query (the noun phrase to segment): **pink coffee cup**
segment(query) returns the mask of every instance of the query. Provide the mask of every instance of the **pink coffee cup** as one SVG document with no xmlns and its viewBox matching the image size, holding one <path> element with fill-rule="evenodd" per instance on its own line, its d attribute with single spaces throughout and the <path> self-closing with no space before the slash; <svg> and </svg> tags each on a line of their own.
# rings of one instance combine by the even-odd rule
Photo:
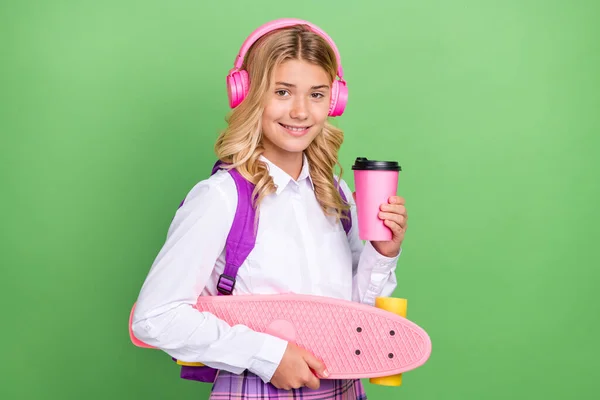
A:
<svg viewBox="0 0 600 400">
<path fill-rule="evenodd" d="M 389 161 L 375 161 L 360 157 L 355 160 L 353 167 L 355 183 L 356 203 L 358 219 L 359 236 L 361 240 L 378 241 L 386 241 L 392 239 L 392 230 L 385 225 L 383 220 L 379 218 L 380 206 L 385 203 L 389 203 L 389 197 L 397 195 L 399 173 L 401 169 L 397 162 Z"/>
</svg>

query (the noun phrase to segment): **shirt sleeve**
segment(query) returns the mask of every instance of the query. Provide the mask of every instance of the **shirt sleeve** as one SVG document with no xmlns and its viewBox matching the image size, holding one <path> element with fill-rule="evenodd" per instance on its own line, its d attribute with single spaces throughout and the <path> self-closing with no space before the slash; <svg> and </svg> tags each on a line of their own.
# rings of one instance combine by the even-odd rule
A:
<svg viewBox="0 0 600 400">
<path fill-rule="evenodd" d="M 374 305 L 376 297 L 387 297 L 391 296 L 397 285 L 397 278 L 395 273 L 398 260 L 402 252 L 402 248 L 397 256 L 393 257 L 388 257 L 381 254 L 375 249 L 369 241 L 364 242 L 359 238 L 358 227 L 358 219 L 356 211 L 356 205 L 352 195 L 352 192 L 346 182 L 342 178 L 341 186 L 347 199 L 351 206 L 352 227 L 348 235 L 349 243 L 352 254 L 353 264 L 353 288 L 352 299 L 357 302 Z"/>
<path fill-rule="evenodd" d="M 196 185 L 189 193 L 184 204 L 177 212 L 170 226 L 165 243 L 153 263 L 140 292 L 133 315 L 132 330 L 138 339 L 165 352 L 178 360 L 189 362 L 200 362 L 210 367 L 240 374 L 246 369 L 256 374 L 265 382 L 269 381 L 277 368 L 287 347 L 287 342 L 274 336 L 254 331 L 243 325 L 232 326 L 208 312 L 199 312 L 193 306 L 209 280 L 217 259 L 223 251 L 237 204 L 237 192 L 234 181 L 227 172 L 223 171 Z"/>
</svg>

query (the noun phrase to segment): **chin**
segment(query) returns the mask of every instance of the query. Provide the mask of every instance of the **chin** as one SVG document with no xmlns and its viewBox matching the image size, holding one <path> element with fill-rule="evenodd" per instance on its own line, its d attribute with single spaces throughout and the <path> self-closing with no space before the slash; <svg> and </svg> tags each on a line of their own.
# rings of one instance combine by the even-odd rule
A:
<svg viewBox="0 0 600 400">
<path fill-rule="evenodd" d="M 282 129 L 280 134 L 277 135 L 279 139 L 277 145 L 281 148 L 287 151 L 293 152 L 304 151 L 310 144 L 314 139 L 316 135 L 313 134 L 314 130 L 313 126 L 304 133 L 299 135 L 297 134 L 290 134 L 285 130 Z"/>
<path fill-rule="evenodd" d="M 285 151 L 289 153 L 299 153 L 303 152 L 307 149 L 311 142 L 308 141 L 304 143 L 281 143 L 280 148 Z"/>
</svg>

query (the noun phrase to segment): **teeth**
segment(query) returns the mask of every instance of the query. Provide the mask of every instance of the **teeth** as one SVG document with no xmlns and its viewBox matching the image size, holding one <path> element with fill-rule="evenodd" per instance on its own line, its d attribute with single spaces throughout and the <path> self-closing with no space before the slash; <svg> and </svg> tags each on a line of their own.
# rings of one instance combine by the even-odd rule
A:
<svg viewBox="0 0 600 400">
<path fill-rule="evenodd" d="M 285 128 L 291 130 L 291 131 L 300 132 L 306 129 L 308 128 L 306 127 L 302 127 L 296 128 L 298 127 L 293 127 L 281 124 L 285 127 Z"/>
</svg>

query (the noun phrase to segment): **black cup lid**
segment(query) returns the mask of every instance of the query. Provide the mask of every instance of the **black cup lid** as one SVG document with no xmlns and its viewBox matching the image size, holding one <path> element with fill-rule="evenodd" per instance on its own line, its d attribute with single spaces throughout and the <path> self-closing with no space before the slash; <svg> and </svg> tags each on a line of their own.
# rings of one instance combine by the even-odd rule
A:
<svg viewBox="0 0 600 400">
<path fill-rule="evenodd" d="M 363 157 L 357 157 L 354 164 L 352 167 L 352 170 L 384 170 L 401 171 L 401 166 L 395 161 L 381 161 L 369 160 Z"/>
</svg>

